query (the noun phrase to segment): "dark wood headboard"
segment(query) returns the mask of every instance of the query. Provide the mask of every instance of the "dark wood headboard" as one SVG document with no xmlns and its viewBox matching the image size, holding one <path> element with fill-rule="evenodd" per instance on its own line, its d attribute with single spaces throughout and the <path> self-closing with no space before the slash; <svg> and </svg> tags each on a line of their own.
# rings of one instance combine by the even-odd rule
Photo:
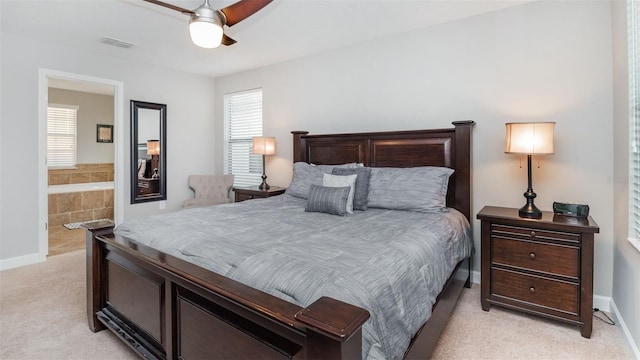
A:
<svg viewBox="0 0 640 360">
<path fill-rule="evenodd" d="M 397 131 L 342 134 L 310 135 L 305 131 L 293 131 L 293 162 L 304 162 L 318 164 L 337 164 L 359 162 L 371 167 L 397 167 L 440 166 L 452 168 L 455 172 L 450 179 L 447 198 L 447 206 L 460 210 L 471 222 L 471 131 L 474 121 L 455 121 L 454 128 L 407 131 Z"/>
</svg>

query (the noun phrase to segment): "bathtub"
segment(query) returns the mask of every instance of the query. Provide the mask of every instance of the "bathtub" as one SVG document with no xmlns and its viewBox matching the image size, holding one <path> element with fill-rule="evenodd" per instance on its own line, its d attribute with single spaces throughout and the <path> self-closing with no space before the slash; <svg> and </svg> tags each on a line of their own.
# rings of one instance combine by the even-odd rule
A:
<svg viewBox="0 0 640 360">
<path fill-rule="evenodd" d="M 114 181 L 108 182 L 98 182 L 84 183 L 72 184 L 52 185 L 48 186 L 48 194 L 72 193 L 75 192 L 84 192 L 102 190 L 110 190 L 114 189 Z"/>
</svg>

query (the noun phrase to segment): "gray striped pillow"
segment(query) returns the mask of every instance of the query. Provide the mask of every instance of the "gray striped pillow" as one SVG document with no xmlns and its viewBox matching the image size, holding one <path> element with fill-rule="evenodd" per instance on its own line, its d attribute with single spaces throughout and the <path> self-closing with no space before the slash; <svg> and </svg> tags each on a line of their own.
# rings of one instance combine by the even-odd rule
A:
<svg viewBox="0 0 640 360">
<path fill-rule="evenodd" d="M 335 168 L 331 171 L 333 175 L 346 175 L 357 174 L 355 185 L 355 192 L 353 200 L 353 209 L 362 210 L 367 210 L 368 206 L 367 202 L 369 189 L 369 183 L 371 172 L 371 168 L 362 166 L 355 168 Z"/>
<path fill-rule="evenodd" d="M 455 170 L 444 167 L 414 167 L 412 168 L 372 168 L 369 185 L 368 202 L 368 208 L 380 208 L 424 212 L 446 212 L 446 198 L 448 187 L 449 178 Z"/>
<path fill-rule="evenodd" d="M 346 208 L 348 196 L 351 188 L 349 187 L 327 187 L 311 184 L 306 203 L 305 212 L 319 212 L 343 216 L 346 214 Z"/>
</svg>

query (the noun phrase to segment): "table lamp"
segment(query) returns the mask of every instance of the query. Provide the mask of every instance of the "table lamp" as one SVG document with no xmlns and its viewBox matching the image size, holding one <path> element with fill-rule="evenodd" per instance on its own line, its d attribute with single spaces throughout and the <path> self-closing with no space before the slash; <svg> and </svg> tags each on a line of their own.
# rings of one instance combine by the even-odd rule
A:
<svg viewBox="0 0 640 360">
<path fill-rule="evenodd" d="M 535 206 L 534 201 L 536 195 L 532 187 L 532 170 L 531 163 L 532 155 L 554 154 L 554 142 L 553 144 L 555 122 L 531 122 L 527 123 L 506 123 L 506 142 L 505 153 L 516 154 L 527 154 L 528 187 L 524 195 L 526 199 L 526 203 L 523 207 L 519 209 L 519 216 L 526 218 L 541 218 L 542 212 Z"/>
<path fill-rule="evenodd" d="M 271 187 L 266 182 L 267 177 L 265 171 L 265 156 L 275 154 L 275 137 L 252 137 L 252 153 L 255 154 L 262 155 L 263 159 L 262 164 L 263 165 L 262 182 L 259 186 L 259 190 L 267 190 Z"/>
</svg>

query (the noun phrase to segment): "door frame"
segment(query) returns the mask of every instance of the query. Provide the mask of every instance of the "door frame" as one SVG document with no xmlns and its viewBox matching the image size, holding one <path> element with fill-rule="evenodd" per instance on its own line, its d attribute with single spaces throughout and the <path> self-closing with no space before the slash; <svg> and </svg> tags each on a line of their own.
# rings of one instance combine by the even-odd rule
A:
<svg viewBox="0 0 640 360">
<path fill-rule="evenodd" d="M 56 78 L 73 81 L 90 82 L 114 87 L 114 164 L 114 224 L 122 223 L 124 216 L 125 190 L 124 168 L 125 164 L 125 147 L 126 143 L 124 135 L 124 83 L 120 81 L 48 69 L 40 68 L 38 78 L 38 102 L 39 106 L 38 113 L 38 131 L 39 149 L 38 153 L 39 167 L 38 181 L 39 195 L 39 222 L 40 226 L 38 246 L 38 256 L 42 261 L 46 260 L 48 252 L 48 170 L 46 162 L 47 150 L 47 115 L 49 78 Z"/>
</svg>

